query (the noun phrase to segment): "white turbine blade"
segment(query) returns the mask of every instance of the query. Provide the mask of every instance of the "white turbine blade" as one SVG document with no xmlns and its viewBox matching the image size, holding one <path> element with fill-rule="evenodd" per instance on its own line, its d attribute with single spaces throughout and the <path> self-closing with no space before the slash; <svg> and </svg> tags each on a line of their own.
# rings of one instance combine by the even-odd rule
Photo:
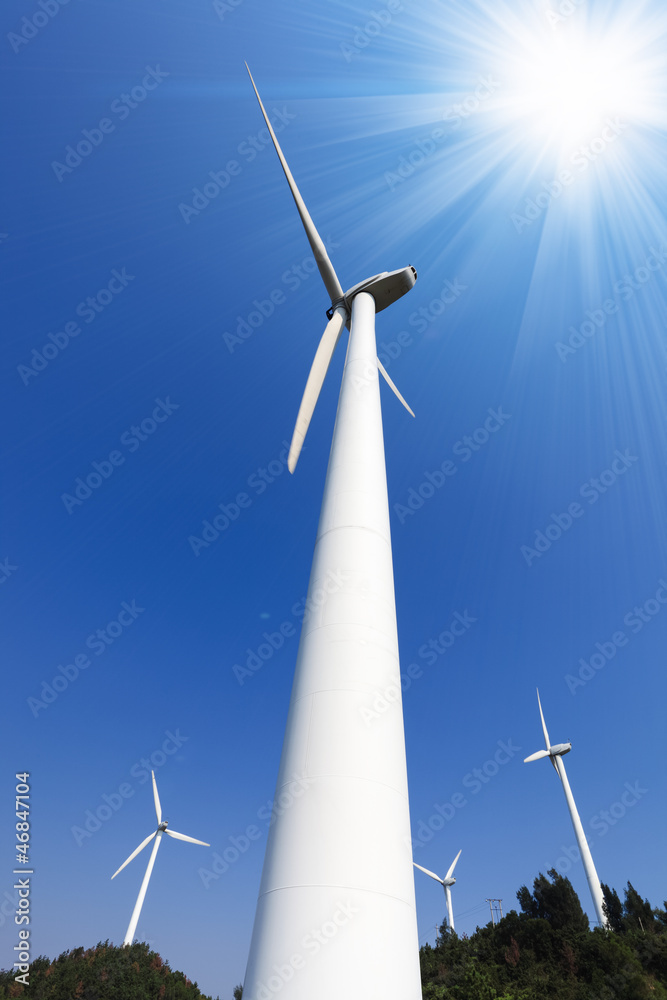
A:
<svg viewBox="0 0 667 1000">
<path fill-rule="evenodd" d="M 165 832 L 168 835 L 173 838 L 203 846 L 210 846 L 210 844 L 198 840 L 183 834 L 177 832 L 172 830 L 166 829 Z"/>
<path fill-rule="evenodd" d="M 542 726 L 545 739 L 546 747 L 548 751 L 550 747 L 550 741 L 549 736 L 546 725 L 539 695 L 539 689 L 537 689 L 538 703 L 540 711 Z"/>
<path fill-rule="evenodd" d="M 445 886 L 446 904 L 447 905 L 449 929 L 453 932 L 455 930 L 454 925 L 453 911 L 452 902 L 451 890 L 449 886 Z"/>
<path fill-rule="evenodd" d="M 282 151 L 260 97 L 252 75 L 246 62 L 247 70 L 262 113 L 287 180 L 324 284 L 331 299 L 332 304 L 343 297 L 343 291 L 330 260 L 323 242 L 317 231 L 298 189 Z"/>
<path fill-rule="evenodd" d="M 162 821 L 162 815 L 160 802 L 157 787 L 155 776 L 153 771 L 151 771 L 154 799 L 157 818 L 158 826 Z"/>
<path fill-rule="evenodd" d="M 550 756 L 548 750 L 540 750 L 524 759 L 524 762 L 530 762 L 546 757 Z"/>
<path fill-rule="evenodd" d="M 378 367 L 385 380 L 399 400 L 410 414 L 411 416 L 415 417 L 415 414 L 401 394 L 386 371 L 379 358 L 377 358 Z"/>
<path fill-rule="evenodd" d="M 111 877 L 111 879 L 115 878 L 123 868 L 129 864 L 148 844 L 152 840 L 156 837 L 158 831 L 155 831 L 142 842 Z"/>
<path fill-rule="evenodd" d="M 418 868 L 425 873 L 441 884 L 443 884 L 443 879 L 438 876 L 434 873 L 429 870 L 424 868 L 413 861 L 413 865 Z"/>
<path fill-rule="evenodd" d="M 446 877 L 447 878 L 451 877 L 457 862 L 462 852 L 462 848 L 458 853 L 447 872 Z"/>
<path fill-rule="evenodd" d="M 332 317 L 326 327 L 319 344 L 310 371 L 298 414 L 288 456 L 288 466 L 290 473 L 294 472 L 317 401 L 330 363 L 347 318 L 347 312 L 341 304 L 335 309 Z"/>
</svg>

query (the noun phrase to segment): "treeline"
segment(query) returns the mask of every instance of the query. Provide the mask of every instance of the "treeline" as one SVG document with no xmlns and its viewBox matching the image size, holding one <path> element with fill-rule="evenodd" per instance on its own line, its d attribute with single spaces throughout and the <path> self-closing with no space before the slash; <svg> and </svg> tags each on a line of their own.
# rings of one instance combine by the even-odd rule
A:
<svg viewBox="0 0 667 1000">
<path fill-rule="evenodd" d="M 434 948 L 427 945 L 420 950 L 423 996 L 425 1000 L 600 1000 L 667 1000 L 667 909 L 653 909 L 628 882 L 623 903 L 616 892 L 603 884 L 604 906 L 610 929 L 591 929 L 570 881 L 553 869 L 535 879 L 532 892 L 524 885 L 516 892 L 521 911 L 512 910 L 494 926 L 490 923 L 469 937 L 449 933 L 444 923 Z"/>
<path fill-rule="evenodd" d="M 181 972 L 175 971 L 144 943 L 136 943 L 129 947 L 116 947 L 105 941 L 90 949 L 78 948 L 66 951 L 53 961 L 41 956 L 31 963 L 28 987 L 14 981 L 14 971 L 0 971 L 0 1000 L 18 997 L 37 1000 L 212 1000 L 200 992 L 196 982 L 192 982 Z"/>
<path fill-rule="evenodd" d="M 434 948 L 428 945 L 420 950 L 423 1000 L 667 1000 L 667 907 L 654 909 L 628 882 L 622 902 L 616 891 L 603 884 L 604 906 L 610 929 L 591 929 L 570 881 L 553 869 L 534 880 L 532 893 L 525 885 L 516 893 L 521 912 L 512 909 L 500 922 L 479 928 L 469 937 L 449 933 L 444 922 Z M 175 971 L 143 942 L 127 948 L 112 946 L 107 940 L 88 950 L 80 948 L 65 952 L 53 961 L 41 956 L 30 965 L 29 987 L 15 982 L 13 970 L 0 972 L 0 1000 L 18 997 L 37 1000 L 210 1000 L 183 973 Z M 242 987 L 233 989 L 234 1000 L 241 1000 Z"/>
</svg>

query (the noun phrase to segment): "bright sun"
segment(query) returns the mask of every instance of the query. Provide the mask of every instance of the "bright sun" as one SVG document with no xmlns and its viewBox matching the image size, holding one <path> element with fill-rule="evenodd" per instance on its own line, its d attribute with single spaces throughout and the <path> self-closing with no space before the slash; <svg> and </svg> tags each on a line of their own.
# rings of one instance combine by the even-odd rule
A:
<svg viewBox="0 0 667 1000">
<path fill-rule="evenodd" d="M 529 133 L 544 146 L 556 146 L 563 153 L 596 136 L 608 118 L 631 116 L 640 109 L 642 97 L 638 71 L 641 65 L 631 58 L 631 48 L 622 44 L 620 40 L 603 39 L 594 44 L 573 32 L 555 32 L 548 36 L 535 39 L 535 44 L 522 46 L 521 54 L 517 53 L 505 70 L 507 84 L 505 109 L 516 124 L 522 123 Z"/>
</svg>

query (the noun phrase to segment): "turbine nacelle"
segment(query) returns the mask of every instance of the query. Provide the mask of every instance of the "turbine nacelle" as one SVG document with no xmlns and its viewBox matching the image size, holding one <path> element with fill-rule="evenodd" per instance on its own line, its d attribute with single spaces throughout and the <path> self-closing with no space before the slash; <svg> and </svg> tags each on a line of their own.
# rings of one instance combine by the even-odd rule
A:
<svg viewBox="0 0 667 1000">
<path fill-rule="evenodd" d="M 363 291 L 373 295 L 376 313 L 383 310 L 412 289 L 417 279 L 416 269 L 412 265 L 389 272 L 385 271 L 366 279 L 347 290 L 341 300 L 335 301 L 327 312 L 327 317 L 331 319 L 335 309 L 340 303 L 344 306 L 349 316 L 352 301 L 355 295 Z"/>
<path fill-rule="evenodd" d="M 561 757 L 570 752 L 573 745 L 569 742 L 551 745 L 545 721 L 538 690 L 537 695 L 546 749 L 537 752 L 524 759 L 524 763 L 540 759 L 545 757 L 549 757 L 553 766 L 558 774 L 558 770 L 555 759 L 557 757 Z"/>
<path fill-rule="evenodd" d="M 551 757 L 562 756 L 570 752 L 572 746 L 570 742 L 554 745 L 545 750 L 538 751 L 535 753 L 524 759 L 524 762 L 529 762 L 546 757 Z"/>
</svg>

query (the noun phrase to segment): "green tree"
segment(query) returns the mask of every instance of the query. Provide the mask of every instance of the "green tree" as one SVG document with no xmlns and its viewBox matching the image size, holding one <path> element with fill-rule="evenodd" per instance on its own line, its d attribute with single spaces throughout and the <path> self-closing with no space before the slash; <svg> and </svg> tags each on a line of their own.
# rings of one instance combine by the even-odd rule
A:
<svg viewBox="0 0 667 1000">
<path fill-rule="evenodd" d="M 201 993 L 196 983 L 191 981 L 181 972 L 174 970 L 144 943 L 136 943 L 126 948 L 115 947 L 105 940 L 92 949 L 78 948 L 66 951 L 52 961 L 42 956 L 31 963 L 28 987 L 15 983 L 13 970 L 0 973 L 0 1000 L 19 997 L 31 1000 L 211 1000 Z"/>
<path fill-rule="evenodd" d="M 624 911 L 625 921 L 627 929 L 639 929 L 643 932 L 647 932 L 653 930 L 654 917 L 652 908 L 647 898 L 644 901 L 629 881 L 628 882 L 625 892 Z"/>
<path fill-rule="evenodd" d="M 625 926 L 623 920 L 623 905 L 616 891 L 605 884 L 601 883 L 603 898 L 603 911 L 608 921 L 610 928 L 616 932 L 621 933 L 625 931 Z"/>
<path fill-rule="evenodd" d="M 533 891 L 522 885 L 517 895 L 522 911 L 511 910 L 494 927 L 490 922 L 468 938 L 445 935 L 439 937 L 434 948 L 426 946 L 420 952 L 423 1000 L 590 1000 L 667 1000 L 667 921 L 662 921 L 660 909 L 654 912 L 651 931 L 642 933 L 638 917 L 643 922 L 649 902 L 631 893 L 629 909 L 636 926 L 626 925 L 625 911 L 613 890 L 605 887 L 609 907 L 618 916 L 620 906 L 624 933 L 616 934 L 597 927 L 591 930 L 573 888 L 567 879 L 550 869 L 547 878 L 540 873 L 534 882 Z"/>
<path fill-rule="evenodd" d="M 541 873 L 534 879 L 532 896 L 525 885 L 516 893 L 523 912 L 531 917 L 547 920 L 555 930 L 566 928 L 574 933 L 588 930 L 589 926 L 588 919 L 584 913 L 577 895 L 569 880 L 555 869 L 550 869 L 547 873 L 551 881 Z"/>
</svg>

